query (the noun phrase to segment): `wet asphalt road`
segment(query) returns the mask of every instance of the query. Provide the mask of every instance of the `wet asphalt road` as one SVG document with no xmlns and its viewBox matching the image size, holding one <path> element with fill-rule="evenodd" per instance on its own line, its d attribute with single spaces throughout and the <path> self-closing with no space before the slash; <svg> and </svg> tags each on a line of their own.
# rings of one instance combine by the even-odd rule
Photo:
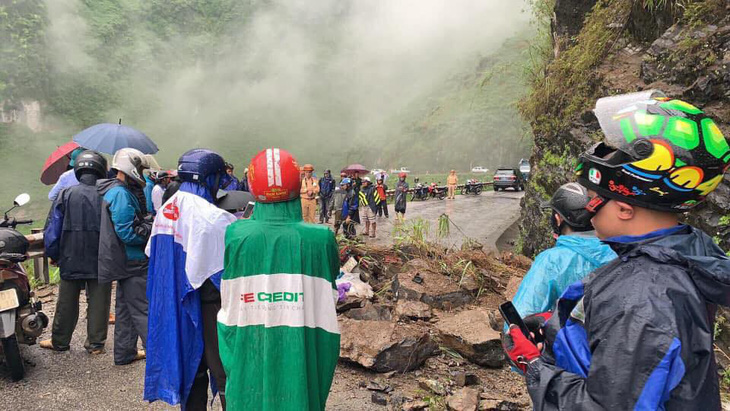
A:
<svg viewBox="0 0 730 411">
<path fill-rule="evenodd" d="M 498 238 L 519 218 L 520 210 L 520 200 L 524 194 L 523 192 L 505 191 L 494 192 L 490 189 L 477 196 L 473 195 L 463 196 L 458 194 L 454 200 L 444 200 L 432 199 L 424 201 L 409 202 L 406 211 L 406 228 L 409 221 L 420 218 L 429 223 L 429 240 L 434 241 L 439 241 L 443 244 L 459 247 L 466 238 L 473 239 L 484 245 L 484 249 L 495 251 Z M 377 217 L 376 239 L 368 239 L 364 241 L 382 245 L 393 244 L 393 236 L 397 234 L 395 230 L 395 221 L 393 206 L 389 205 L 390 218 Z M 447 237 L 438 239 L 438 219 L 441 214 L 447 214 L 452 223 Z M 362 223 L 358 230 L 363 231 Z"/>
<path fill-rule="evenodd" d="M 85 299 L 82 292 L 80 316 L 70 351 L 58 353 L 40 349 L 38 345 L 21 347 L 22 354 L 28 363 L 26 377 L 22 382 L 13 383 L 4 364 L 0 364 L 0 410 L 119 410 L 174 409 L 159 402 L 150 405 L 142 400 L 143 396 L 144 361 L 124 366 L 114 366 L 112 357 L 114 325 L 110 325 L 106 353 L 98 356 L 89 356 L 83 348 L 86 331 Z M 463 232 L 452 226 L 449 237 L 442 239 L 442 243 L 459 245 L 466 237 L 474 238 L 485 245 L 485 249 L 492 248 L 500 235 L 519 218 L 519 201 L 524 193 L 488 191 L 479 196 L 457 196 L 456 200 L 430 200 L 423 202 L 409 203 L 406 219 L 421 218 L 430 221 L 432 238 L 436 237 L 437 219 L 443 213 L 449 214 L 450 218 Z M 356 389 L 362 372 L 347 366 L 339 366 L 328 403 L 329 410 L 370 409 L 384 409 L 371 403 L 368 392 Z M 384 245 L 392 242 L 394 214 L 388 219 L 378 219 L 378 239 L 366 241 Z M 55 309 L 55 294 L 45 298 L 44 310 L 52 320 Z M 50 338 L 50 324 L 41 338 Z M 216 402 L 212 409 L 220 409 Z"/>
</svg>

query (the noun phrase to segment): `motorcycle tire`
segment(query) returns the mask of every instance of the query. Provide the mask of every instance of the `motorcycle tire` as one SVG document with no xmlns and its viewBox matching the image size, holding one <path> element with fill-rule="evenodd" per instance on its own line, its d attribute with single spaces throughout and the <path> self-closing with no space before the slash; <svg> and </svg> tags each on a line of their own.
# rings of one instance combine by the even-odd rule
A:
<svg viewBox="0 0 730 411">
<path fill-rule="evenodd" d="M 468 192 L 469 191 L 464 188 L 463 188 L 460 190 L 460 194 L 463 195 L 467 194 Z"/>
<path fill-rule="evenodd" d="M 495 186 L 494 188 L 494 192 L 498 192 L 499 190 L 499 188 Z"/>
<path fill-rule="evenodd" d="M 476 195 L 480 195 L 482 191 L 482 188 L 480 187 L 478 187 L 474 190 L 475 194 Z"/>
<path fill-rule="evenodd" d="M 444 200 L 446 197 L 446 193 L 442 192 L 441 191 L 438 195 L 438 199 L 440 200 Z"/>
<path fill-rule="evenodd" d="M 12 334 L 12 336 L 2 339 L 2 346 L 6 364 L 7 364 L 10 370 L 11 379 L 14 381 L 18 381 L 23 379 L 25 372 L 24 363 L 20 351 L 16 336 Z"/>
</svg>

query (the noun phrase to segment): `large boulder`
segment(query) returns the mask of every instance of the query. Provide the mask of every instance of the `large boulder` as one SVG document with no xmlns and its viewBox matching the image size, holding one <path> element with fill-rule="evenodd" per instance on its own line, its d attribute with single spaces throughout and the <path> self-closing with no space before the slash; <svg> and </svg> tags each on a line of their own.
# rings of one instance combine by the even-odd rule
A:
<svg viewBox="0 0 730 411">
<path fill-rule="evenodd" d="M 427 329 L 409 324 L 398 324 L 382 321 L 360 321 L 347 318 L 340 318 L 341 340 L 340 358 L 357 363 L 369 369 L 382 373 L 394 371 L 401 372 L 411 371 L 419 367 L 431 356 L 436 352 L 438 346 L 431 338 Z"/>
<path fill-rule="evenodd" d="M 432 310 L 430 306 L 420 301 L 404 300 L 399 300 L 396 305 L 395 310 L 395 316 L 400 319 L 423 320 L 429 320 L 432 316 Z"/>
<path fill-rule="evenodd" d="M 497 368 L 502 366 L 505 360 L 499 332 L 489 327 L 489 314 L 487 310 L 482 308 L 476 308 L 442 316 L 436 326 L 439 338 L 442 344 L 456 351 L 470 361 L 483 366 Z"/>
<path fill-rule="evenodd" d="M 438 272 L 433 271 L 423 260 L 415 259 L 406 264 L 402 272 L 393 277 L 392 291 L 400 301 L 402 299 L 423 302 L 434 308 L 448 310 L 465 305 L 473 301 L 479 286 L 473 278 L 453 279 Z"/>
<path fill-rule="evenodd" d="M 447 398 L 447 409 L 453 411 L 477 411 L 480 404 L 480 391 L 478 388 L 464 387 L 455 392 Z"/>
<path fill-rule="evenodd" d="M 357 320 L 378 321 L 390 321 L 392 318 L 390 308 L 382 305 L 378 305 L 367 302 L 363 307 L 351 309 L 344 314 L 346 317 Z"/>
</svg>

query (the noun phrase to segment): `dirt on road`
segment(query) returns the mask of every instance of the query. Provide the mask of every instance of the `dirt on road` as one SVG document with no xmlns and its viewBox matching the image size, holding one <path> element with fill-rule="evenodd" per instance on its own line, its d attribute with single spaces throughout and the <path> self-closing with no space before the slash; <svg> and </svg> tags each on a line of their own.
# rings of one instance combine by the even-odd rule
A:
<svg viewBox="0 0 730 411">
<path fill-rule="evenodd" d="M 60 353 L 42 350 L 38 345 L 20 348 L 27 362 L 27 376 L 22 382 L 11 382 L 6 366 L 0 363 L 0 410 L 117 410 L 170 409 L 176 408 L 159 402 L 150 404 L 143 401 L 144 373 L 145 361 L 123 366 L 115 366 L 112 359 L 114 326 L 110 324 L 105 355 L 91 356 L 82 348 L 86 333 L 85 298 L 82 293 L 80 315 L 70 351 Z M 403 396 L 410 399 L 414 396 L 427 397 L 436 410 L 444 407 L 443 399 L 424 392 L 418 381 L 437 375 L 448 375 L 451 369 L 465 370 L 478 376 L 483 392 L 518 400 L 525 405 L 527 400 L 522 378 L 506 369 L 487 369 L 446 353 L 431 358 L 418 370 L 402 374 L 378 374 L 353 364 L 341 362 L 338 366 L 327 406 L 327 410 L 382 410 L 386 408 L 373 402 L 373 395 L 379 393 L 368 388 L 374 381 L 389 390 L 388 398 Z M 454 224 L 448 237 L 441 239 L 442 243 L 458 245 L 468 237 L 483 243 L 486 249 L 493 249 L 499 236 L 515 222 L 519 215 L 519 203 L 522 193 L 504 192 L 486 192 L 479 196 L 457 196 L 457 200 L 433 200 L 408 204 L 407 219 L 422 218 L 433 226 L 431 237 L 435 237 L 436 219 L 445 212 Z M 389 219 L 379 218 L 379 237 L 375 240 L 366 239 L 366 243 L 386 246 L 393 243 L 394 214 Z M 50 286 L 38 293 L 43 295 L 44 310 L 50 318 L 54 316 L 57 286 Z M 50 324 L 40 339 L 50 338 Z M 211 409 L 221 409 L 216 400 Z"/>
</svg>

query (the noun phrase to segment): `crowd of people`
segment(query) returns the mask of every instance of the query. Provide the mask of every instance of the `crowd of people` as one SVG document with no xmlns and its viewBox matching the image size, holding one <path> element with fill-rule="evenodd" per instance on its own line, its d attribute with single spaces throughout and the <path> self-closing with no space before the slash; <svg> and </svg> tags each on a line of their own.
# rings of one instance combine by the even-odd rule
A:
<svg viewBox="0 0 730 411">
<path fill-rule="evenodd" d="M 225 409 L 248 410 L 324 409 L 339 353 L 335 279 L 340 271 L 336 233 L 355 238 L 357 222 L 363 224 L 362 236 L 376 237 L 377 216 L 389 217 L 385 176 L 362 177 L 357 173 L 342 173 L 338 182 L 327 169 L 318 180 L 310 163 L 300 167 L 290 152 L 276 148 L 265 149 L 252 158 L 241 180 L 235 178 L 234 167 L 213 150 L 193 149 L 180 156 L 176 170 L 151 172 L 147 156 L 129 147 L 116 153 L 109 168 L 103 155 L 86 149 L 74 153 L 72 166 L 49 196 L 53 201 L 45 232 L 46 253 L 60 268 L 61 280 L 51 339 L 40 344 L 47 349 L 67 351 L 78 317 L 80 291 L 86 290 L 88 301 L 86 349 L 94 356 L 105 351 L 113 282 L 116 282 L 114 363 L 121 366 L 146 357 L 144 400 L 160 400 L 194 410 L 207 408 L 209 388 Z M 678 216 L 703 201 L 720 183 L 730 160 L 730 148 L 714 121 L 695 106 L 654 93 L 636 93 L 600 99 L 595 110 L 604 138 L 579 157 L 576 182 L 558 188 L 547 208 L 556 246 L 539 254 L 512 301 L 531 331 L 525 335 L 517 324 L 504 325 L 504 350 L 515 368 L 525 375 L 534 409 L 720 409 L 719 385 L 713 347 L 713 329 L 718 305 L 730 305 L 730 260 L 705 232 L 681 223 Z M 395 185 L 394 210 L 398 219 L 404 219 L 409 186 L 403 173 Z M 453 198 L 458 179 L 453 170 L 448 177 L 449 198 Z"/>
</svg>

